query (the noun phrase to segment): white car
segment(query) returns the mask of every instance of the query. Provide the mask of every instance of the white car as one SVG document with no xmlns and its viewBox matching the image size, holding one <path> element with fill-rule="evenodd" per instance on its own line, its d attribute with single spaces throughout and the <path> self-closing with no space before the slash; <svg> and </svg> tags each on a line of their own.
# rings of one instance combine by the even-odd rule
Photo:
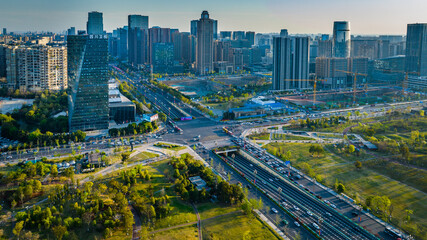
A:
<svg viewBox="0 0 427 240">
<path fill-rule="evenodd" d="M 318 225 L 316 223 L 312 223 L 313 227 L 318 230 L 320 229 Z"/>
<path fill-rule="evenodd" d="M 311 211 L 307 211 L 307 213 L 309 216 L 313 216 L 313 213 Z"/>
<path fill-rule="evenodd" d="M 295 205 L 293 206 L 296 211 L 297 211 L 301 210 L 296 206 Z"/>
<path fill-rule="evenodd" d="M 276 214 L 279 212 L 274 208 L 272 208 L 271 211 Z"/>
<path fill-rule="evenodd" d="M 329 217 L 333 216 L 332 215 L 331 213 L 327 212 L 324 214 Z"/>
<path fill-rule="evenodd" d="M 335 204 L 330 204 L 331 207 L 335 209 L 337 208 Z"/>
<path fill-rule="evenodd" d="M 300 226 L 299 222 L 295 221 L 294 223 L 297 227 L 301 227 Z"/>
</svg>

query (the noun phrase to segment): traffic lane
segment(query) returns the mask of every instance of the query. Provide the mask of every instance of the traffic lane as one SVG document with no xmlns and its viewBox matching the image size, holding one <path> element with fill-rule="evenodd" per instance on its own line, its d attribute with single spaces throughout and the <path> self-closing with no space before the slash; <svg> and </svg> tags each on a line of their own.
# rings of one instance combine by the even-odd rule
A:
<svg viewBox="0 0 427 240">
<path fill-rule="evenodd" d="M 380 224 L 373 219 L 365 213 L 360 211 L 352 206 L 352 205 L 332 194 L 331 192 L 327 191 L 308 179 L 304 176 L 302 180 L 297 180 L 297 182 L 302 184 L 315 193 L 315 195 L 320 195 L 323 201 L 326 200 L 333 204 L 338 208 L 335 209 L 345 216 L 357 223 L 364 228 L 375 234 L 379 234 L 383 239 L 392 239 L 389 235 L 385 233 L 385 227 Z M 357 212 L 358 216 L 352 215 Z"/>
<path fill-rule="evenodd" d="M 354 236 L 358 236 L 358 232 L 354 232 L 354 230 L 361 231 L 357 226 L 350 221 L 347 220 L 337 213 L 330 209 L 324 204 L 319 202 L 316 198 L 310 197 L 303 191 L 298 190 L 296 186 L 292 186 L 292 184 L 289 184 L 281 180 L 277 182 L 275 181 L 267 184 L 271 184 L 277 187 L 281 187 L 284 193 L 288 191 L 293 192 L 295 198 L 297 195 L 300 200 L 310 206 L 312 212 L 317 212 L 318 215 L 322 216 L 325 211 L 332 211 L 333 216 L 335 221 L 340 225 L 340 231 L 343 227 L 347 228 L 344 230 L 347 231 Z M 268 178 L 273 178 L 274 176 L 266 170 L 255 164 L 251 167 L 257 169 L 258 172 L 257 177 L 260 176 L 264 177 L 264 181 L 268 181 L 267 177 Z M 245 164 L 249 165 L 250 161 L 239 155 L 236 155 L 235 159 L 241 163 L 241 164 Z M 303 206 L 300 208 L 305 209 L 305 207 Z M 330 226 L 336 230 L 337 228 Z M 364 235 L 368 233 L 363 232 Z"/>
<path fill-rule="evenodd" d="M 306 239 L 310 240 L 312 239 L 316 239 L 312 234 L 302 227 L 298 227 L 294 224 L 294 220 L 266 196 L 255 188 L 251 186 L 251 189 L 248 189 L 249 197 L 257 199 L 261 198 L 263 202 L 264 206 L 269 206 L 270 209 L 273 208 L 277 209 L 279 211 L 281 218 L 286 217 L 286 219 L 289 223 L 287 227 L 290 231 L 285 232 L 286 235 L 290 234 L 293 237 L 300 233 L 301 239 Z M 231 181 L 232 184 L 242 183 L 243 186 L 250 186 L 250 185 L 245 178 L 238 174 L 231 168 L 221 160 L 217 158 L 218 157 L 209 150 L 209 156 L 213 158 L 214 166 L 222 165 L 223 169 L 230 173 Z M 268 219 L 274 223 L 276 215 L 270 212 L 266 213 L 265 208 L 260 210 Z M 223 176 L 227 179 L 228 181 L 227 176 Z"/>
<path fill-rule="evenodd" d="M 250 169 L 242 166 L 246 164 L 249 165 L 244 158 L 236 154 L 234 159 L 230 159 L 230 164 L 235 164 L 246 176 L 250 176 L 257 179 L 257 186 L 268 192 L 270 196 L 280 203 L 284 199 L 288 205 L 286 208 L 299 218 L 299 221 L 304 223 L 315 231 L 312 227 L 312 223 L 316 223 L 319 219 L 318 216 L 322 216 L 326 212 L 318 209 L 318 205 L 312 203 L 309 198 L 305 198 L 304 194 L 297 191 L 291 191 L 291 188 L 279 184 L 280 181 L 275 177 L 276 181 L 273 180 L 274 176 L 255 165 L 250 166 Z M 340 232 L 341 228 L 337 228 L 331 225 L 330 226 L 331 218 L 330 221 L 325 224 L 322 228 L 323 236 L 328 236 L 328 239 L 342 239 L 346 237 L 346 233 Z M 338 219 L 331 219 L 337 224 L 342 224 L 336 220 Z M 282 190 L 279 196 L 278 190 L 280 186 Z M 310 215 L 305 213 L 309 211 L 313 213 Z M 258 172 L 256 175 L 252 172 L 255 170 Z M 298 205 L 298 208 L 294 207 Z"/>
</svg>

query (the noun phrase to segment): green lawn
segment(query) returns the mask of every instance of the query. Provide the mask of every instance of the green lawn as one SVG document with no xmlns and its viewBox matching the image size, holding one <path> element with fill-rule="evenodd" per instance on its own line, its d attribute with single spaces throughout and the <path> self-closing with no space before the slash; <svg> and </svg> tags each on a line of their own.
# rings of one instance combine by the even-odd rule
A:
<svg viewBox="0 0 427 240">
<path fill-rule="evenodd" d="M 418 187 L 421 191 L 425 189 L 424 183 L 426 178 L 425 171 L 405 169 L 402 165 L 392 165 L 372 167 L 366 163 L 359 171 L 355 168 L 354 163 L 357 159 L 362 160 L 369 159 L 370 155 L 362 154 L 359 158 L 353 154 L 340 154 L 342 157 L 336 155 L 327 151 L 321 157 L 312 157 L 308 151 L 310 144 L 298 143 L 271 143 L 265 146 L 271 152 L 275 150 L 277 155 L 279 151 L 284 152 L 290 150 L 292 154 L 291 163 L 298 168 L 303 163 L 308 163 L 312 168 L 315 174 L 322 178 L 325 185 L 332 187 L 337 179 L 345 185 L 347 190 L 346 194 L 352 197 L 357 195 L 363 200 L 372 195 L 385 195 L 391 200 L 393 207 L 393 221 L 397 226 L 396 221 L 403 216 L 405 216 L 404 209 L 412 209 L 414 213 L 411 218 L 413 223 L 417 224 L 418 230 L 412 230 L 412 234 L 416 233 L 418 238 L 425 239 L 421 236 L 427 236 L 427 218 L 424 216 L 427 211 L 427 194 L 412 187 Z M 413 228 L 413 226 L 402 225 L 404 229 L 408 230 Z M 331 148 L 331 151 L 338 154 L 338 150 Z"/>
<path fill-rule="evenodd" d="M 191 226 L 188 226 L 174 229 L 160 232 L 153 234 L 149 236 L 151 240 L 197 240 L 198 238 L 198 232 L 196 224 Z"/>
<path fill-rule="evenodd" d="M 156 147 L 161 148 L 162 148 L 170 150 L 177 151 L 182 150 L 186 148 L 185 146 L 175 145 L 176 144 L 171 144 L 160 142 L 153 145 Z"/>
<path fill-rule="evenodd" d="M 140 161 L 156 157 L 160 156 L 157 154 L 145 151 L 144 151 L 140 153 L 130 159 L 130 161 Z"/>
<path fill-rule="evenodd" d="M 215 203 L 207 202 L 208 203 L 197 204 L 197 208 L 199 213 L 202 220 L 220 215 L 226 214 L 240 209 L 239 207 L 233 206 L 223 205 Z"/>
<path fill-rule="evenodd" d="M 172 210 L 169 216 L 165 218 L 157 220 L 154 228 L 155 230 L 186 223 L 197 221 L 197 218 L 195 213 L 194 210 L 191 205 L 184 202 L 178 197 L 176 196 L 172 196 L 171 199 L 172 201 L 170 205 L 172 208 Z"/>
<path fill-rule="evenodd" d="M 268 133 L 258 133 L 250 135 L 248 137 L 253 140 L 269 140 L 270 138 L 270 134 Z"/>
<path fill-rule="evenodd" d="M 272 233 L 270 229 L 257 219 L 254 217 L 249 218 L 249 217 L 240 212 L 228 215 L 219 217 L 214 219 L 208 220 L 202 222 L 202 226 L 203 236 L 210 236 L 210 239 L 226 240 L 233 239 L 278 239 L 275 234 Z"/>
</svg>

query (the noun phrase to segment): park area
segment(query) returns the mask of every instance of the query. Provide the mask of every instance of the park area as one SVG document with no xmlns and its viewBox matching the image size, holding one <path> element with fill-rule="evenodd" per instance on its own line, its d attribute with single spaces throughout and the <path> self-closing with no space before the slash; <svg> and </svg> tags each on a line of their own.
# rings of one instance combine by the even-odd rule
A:
<svg viewBox="0 0 427 240">
<path fill-rule="evenodd" d="M 373 213 L 384 220 L 388 221 L 391 214 L 391 223 L 402 228 L 420 239 L 426 239 L 427 223 L 425 216 L 427 209 L 426 203 L 427 199 L 426 188 L 427 182 L 427 174 L 425 170 L 421 168 L 412 168 L 397 162 L 392 162 L 379 159 L 363 150 L 359 152 L 349 152 L 348 147 L 344 145 L 330 145 L 322 146 L 323 150 L 319 152 L 311 151 L 312 144 L 300 143 L 274 143 L 276 142 L 262 146 L 269 152 L 279 157 L 284 160 L 290 160 L 292 165 L 323 184 L 336 190 L 337 183 L 342 183 L 345 187 L 345 194 L 349 195 L 364 207 L 372 209 Z M 386 197 L 391 201 L 384 209 L 377 211 L 374 210 L 377 206 L 372 205 L 372 198 L 377 197 Z M 355 163 L 360 162 L 360 165 Z"/>
</svg>

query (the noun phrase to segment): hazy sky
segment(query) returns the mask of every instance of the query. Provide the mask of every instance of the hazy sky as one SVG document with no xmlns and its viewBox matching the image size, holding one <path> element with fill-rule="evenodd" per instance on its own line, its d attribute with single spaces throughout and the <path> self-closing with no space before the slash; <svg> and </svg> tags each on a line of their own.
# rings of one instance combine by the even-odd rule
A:
<svg viewBox="0 0 427 240">
<path fill-rule="evenodd" d="M 333 20 L 345 20 L 350 21 L 352 34 L 406 34 L 406 23 L 427 22 L 427 0 L 208 0 L 67 0 L 0 0 L 0 28 L 6 27 L 10 31 L 49 31 L 60 32 L 72 26 L 81 29 L 86 29 L 87 11 L 101 11 L 104 15 L 104 29 L 108 31 L 127 24 L 127 14 L 134 14 L 149 15 L 149 26 L 156 26 L 178 28 L 182 31 L 189 31 L 190 20 L 200 18 L 201 10 L 208 10 L 212 19 L 218 20 L 218 30 L 241 30 L 261 32 L 279 32 L 281 28 L 287 28 L 290 33 L 332 33 Z"/>
</svg>

